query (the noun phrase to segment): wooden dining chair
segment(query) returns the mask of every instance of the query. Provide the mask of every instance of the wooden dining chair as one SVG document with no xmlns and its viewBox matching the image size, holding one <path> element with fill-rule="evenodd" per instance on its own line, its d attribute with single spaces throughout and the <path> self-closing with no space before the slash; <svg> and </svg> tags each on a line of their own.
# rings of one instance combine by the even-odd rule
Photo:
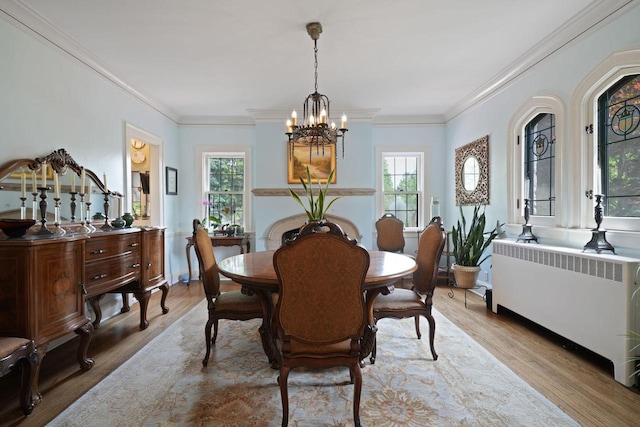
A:
<svg viewBox="0 0 640 427">
<path fill-rule="evenodd" d="M 405 241 L 403 232 L 404 230 L 404 223 L 400 220 L 390 213 L 385 213 L 381 218 L 377 220 L 375 224 L 377 235 L 376 241 L 378 249 L 384 251 L 401 253 L 404 251 Z"/>
<path fill-rule="evenodd" d="M 210 238 L 207 232 L 203 227 L 199 219 L 193 219 L 193 242 L 199 265 L 201 279 L 208 304 L 208 320 L 205 327 L 206 353 L 202 362 L 203 366 L 207 366 L 210 355 L 212 344 L 215 344 L 218 332 L 218 319 L 239 320 L 246 320 L 263 317 L 263 308 L 259 297 L 255 294 L 248 295 L 239 291 L 220 292 L 220 280 L 218 268 Z M 214 329 L 213 337 L 211 337 L 212 325 Z"/>
<path fill-rule="evenodd" d="M 396 288 L 393 292 L 387 295 L 379 295 L 376 299 L 374 305 L 374 317 L 376 322 L 383 318 L 389 318 L 402 319 L 414 316 L 417 338 L 421 339 L 420 326 L 420 316 L 424 316 L 429 324 L 429 339 L 431 351 L 434 361 L 438 358 L 434 345 L 435 329 L 435 321 L 432 315 L 432 299 L 438 276 L 439 263 L 443 250 L 446 236 L 440 221 L 432 220 L 422 233 L 419 239 L 416 257 L 417 269 L 413 274 L 413 283 L 411 289 Z M 375 364 L 377 345 L 376 341 L 370 359 L 371 363 Z"/>
<path fill-rule="evenodd" d="M 369 265 L 369 253 L 345 235 L 337 224 L 329 223 L 319 228 L 311 223 L 302 228 L 297 239 L 288 242 L 276 251 L 273 258 L 274 267 L 279 281 L 279 297 L 276 304 L 275 317 L 280 363 L 279 383 L 283 410 L 282 426 L 288 425 L 288 389 L 287 382 L 290 370 L 301 367 L 322 369 L 343 366 L 350 369 L 350 379 L 354 386 L 353 414 L 355 425 L 360 426 L 359 411 L 362 382 L 362 376 L 359 363 L 360 357 L 360 341 L 364 333 L 367 317 L 363 285 Z"/>
</svg>

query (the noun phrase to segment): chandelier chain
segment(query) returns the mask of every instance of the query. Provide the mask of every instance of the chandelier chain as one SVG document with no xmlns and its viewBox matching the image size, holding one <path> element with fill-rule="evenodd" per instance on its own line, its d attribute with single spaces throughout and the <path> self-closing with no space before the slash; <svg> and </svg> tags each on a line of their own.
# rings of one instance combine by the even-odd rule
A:
<svg viewBox="0 0 640 427">
<path fill-rule="evenodd" d="M 315 74 L 314 79 L 315 77 L 315 92 L 318 92 L 318 57 L 317 40 L 314 40 L 314 55 L 315 63 L 314 61 Z"/>
</svg>

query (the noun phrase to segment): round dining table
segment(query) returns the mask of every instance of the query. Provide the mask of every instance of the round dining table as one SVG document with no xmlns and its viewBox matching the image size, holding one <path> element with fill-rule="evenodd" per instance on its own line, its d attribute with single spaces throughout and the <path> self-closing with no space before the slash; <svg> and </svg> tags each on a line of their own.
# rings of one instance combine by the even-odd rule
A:
<svg viewBox="0 0 640 427">
<path fill-rule="evenodd" d="M 278 368 L 277 351 L 271 329 L 271 317 L 273 306 L 271 294 L 278 292 L 278 279 L 273 264 L 273 255 L 275 251 L 261 251 L 236 255 L 222 260 L 218 264 L 220 273 L 243 286 L 243 292 L 255 293 L 260 296 L 263 308 L 263 322 L 259 329 L 264 350 L 273 368 Z M 368 318 L 368 323 L 362 343 L 361 360 L 367 357 L 371 351 L 375 342 L 375 320 L 373 314 L 373 307 L 376 297 L 381 293 L 385 295 L 393 291 L 394 284 L 417 269 L 416 261 L 410 256 L 403 254 L 369 250 L 370 264 L 364 281 Z"/>
</svg>

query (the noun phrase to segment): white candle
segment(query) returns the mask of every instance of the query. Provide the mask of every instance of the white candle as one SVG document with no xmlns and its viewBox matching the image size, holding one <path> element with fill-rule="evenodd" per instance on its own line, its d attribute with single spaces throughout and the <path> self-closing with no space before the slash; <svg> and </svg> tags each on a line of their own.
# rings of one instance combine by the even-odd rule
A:
<svg viewBox="0 0 640 427">
<path fill-rule="evenodd" d="M 75 177 L 76 175 L 74 171 L 71 176 L 71 192 L 74 193 L 76 188 L 75 185 Z"/>
<path fill-rule="evenodd" d="M 103 183 L 105 188 L 105 192 L 107 188 L 107 179 L 106 174 L 107 173 L 103 172 Z"/>
<path fill-rule="evenodd" d="M 325 124 L 327 119 L 327 113 L 325 109 L 322 109 L 321 113 L 320 114 L 320 123 Z"/>
<path fill-rule="evenodd" d="M 87 193 L 86 194 L 90 196 L 90 195 L 92 191 L 92 180 L 89 180 L 88 185 Z M 89 201 L 90 203 L 90 198 L 88 199 Z"/>
<path fill-rule="evenodd" d="M 80 194 L 84 194 L 85 184 L 86 174 L 85 176 L 85 171 L 84 166 L 81 171 L 81 185 Z"/>
<path fill-rule="evenodd" d="M 25 198 L 26 188 L 26 173 L 23 171 L 22 170 L 21 177 L 21 197 L 24 198 Z"/>
<path fill-rule="evenodd" d="M 35 194 L 37 193 L 37 185 L 36 180 L 37 182 L 36 176 L 36 172 L 34 171 L 32 171 L 32 193 Z"/>
<path fill-rule="evenodd" d="M 296 126 L 297 124 L 297 114 L 295 110 L 294 109 L 291 116 L 291 120 L 292 126 Z"/>
<path fill-rule="evenodd" d="M 286 125 L 286 129 L 287 133 L 292 133 L 292 124 L 291 120 L 287 120 Z"/>
<path fill-rule="evenodd" d="M 310 115 L 309 118 L 309 124 L 310 126 L 314 126 L 315 122 L 315 119 L 313 115 Z"/>
<path fill-rule="evenodd" d="M 43 163 L 41 167 L 42 177 L 42 186 L 44 189 L 47 185 L 46 180 L 47 164 L 45 163 Z"/>
<path fill-rule="evenodd" d="M 53 172 L 54 184 L 54 198 L 60 199 L 60 190 L 58 173 L 54 170 Z"/>
<path fill-rule="evenodd" d="M 343 114 L 342 117 L 341 123 L 341 127 L 342 129 L 346 129 L 347 125 L 347 118 L 345 114 Z"/>
</svg>

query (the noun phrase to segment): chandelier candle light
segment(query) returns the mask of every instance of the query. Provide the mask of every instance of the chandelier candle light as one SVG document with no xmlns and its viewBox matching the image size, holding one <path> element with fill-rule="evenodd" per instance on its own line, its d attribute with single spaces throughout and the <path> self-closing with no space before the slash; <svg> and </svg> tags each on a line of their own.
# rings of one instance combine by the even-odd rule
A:
<svg viewBox="0 0 640 427">
<path fill-rule="evenodd" d="M 290 156 L 293 157 L 293 148 L 294 144 L 309 146 L 310 154 L 314 146 L 319 153 L 321 147 L 324 154 L 324 145 L 336 144 L 339 137 L 342 143 L 342 155 L 344 159 L 344 137 L 347 130 L 347 115 L 342 115 L 340 129 L 332 120 L 330 125 L 330 102 L 327 96 L 318 92 L 318 78 L 317 41 L 323 28 L 319 22 L 313 22 L 306 25 L 308 33 L 314 42 L 315 91 L 306 97 L 303 106 L 303 120 L 301 125 L 298 124 L 297 111 L 293 111 L 291 117 L 286 123 L 286 133 L 288 137 L 290 149 Z"/>
</svg>

